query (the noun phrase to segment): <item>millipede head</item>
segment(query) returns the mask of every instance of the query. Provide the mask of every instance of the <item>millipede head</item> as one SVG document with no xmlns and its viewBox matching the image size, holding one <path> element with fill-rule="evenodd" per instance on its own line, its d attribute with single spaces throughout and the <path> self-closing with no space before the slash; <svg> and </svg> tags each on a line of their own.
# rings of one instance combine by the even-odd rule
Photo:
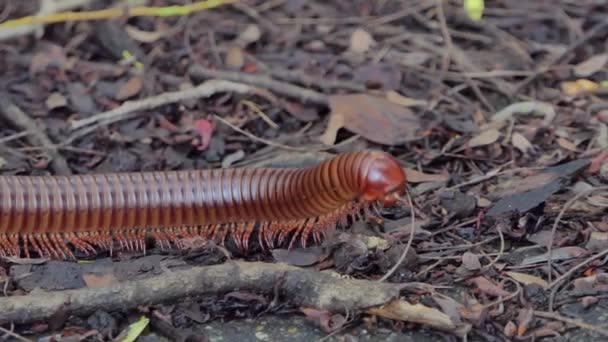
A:
<svg viewBox="0 0 608 342">
<path fill-rule="evenodd" d="M 378 154 L 370 161 L 370 165 L 366 169 L 366 173 L 363 178 L 363 200 L 368 201 L 377 201 L 388 207 L 395 205 L 406 192 L 407 178 L 402 166 L 391 155 L 381 152 L 374 152 Z"/>
</svg>

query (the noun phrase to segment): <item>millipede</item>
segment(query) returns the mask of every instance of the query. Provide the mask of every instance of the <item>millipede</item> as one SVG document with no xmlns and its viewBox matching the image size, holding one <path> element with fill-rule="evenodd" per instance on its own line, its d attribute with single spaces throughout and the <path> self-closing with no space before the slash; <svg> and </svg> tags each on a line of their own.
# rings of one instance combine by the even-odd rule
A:
<svg viewBox="0 0 608 342">
<path fill-rule="evenodd" d="M 75 258 L 69 245 L 87 255 L 95 254 L 101 249 L 112 250 L 114 243 L 125 249 L 146 252 L 146 236 L 151 236 L 161 248 L 172 245 L 182 246 L 183 239 L 198 238 L 220 240 L 223 244 L 229 235 L 239 249 L 246 251 L 257 227 L 259 244 L 266 249 L 289 242 L 290 249 L 299 238 L 304 247 L 309 239 L 319 242 L 339 225 L 345 225 L 349 218 L 360 219 L 381 205 L 391 206 L 399 201 L 406 190 L 406 174 L 396 159 L 386 152 L 371 150 L 364 150 L 338 154 L 313 166 L 298 168 L 233 168 L 88 174 L 63 176 L 0 175 L 0 256 L 30 256 L 31 249 L 40 256 L 61 259 Z"/>
</svg>

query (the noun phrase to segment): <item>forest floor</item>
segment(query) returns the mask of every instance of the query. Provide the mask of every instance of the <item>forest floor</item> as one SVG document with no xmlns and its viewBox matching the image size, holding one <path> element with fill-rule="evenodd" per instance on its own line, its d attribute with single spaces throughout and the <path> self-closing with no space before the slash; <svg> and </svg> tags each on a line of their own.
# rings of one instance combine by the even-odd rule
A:
<svg viewBox="0 0 608 342">
<path fill-rule="evenodd" d="M 382 211 L 383 222 L 352 223 L 322 243 L 303 248 L 240 253 L 233 246 L 197 245 L 186 251 L 163 251 L 151 242 L 145 255 L 119 250 L 70 261 L 8 257 L 0 260 L 0 300 L 89 289 L 102 289 L 133 281 L 145 281 L 178 270 L 244 263 L 286 264 L 320 273 L 332 271 L 344 277 L 323 278 L 328 288 L 310 289 L 310 299 L 279 280 L 250 284 L 241 276 L 241 288 L 166 299 L 159 297 L 114 310 L 99 308 L 81 313 L 62 309 L 35 321 L 21 316 L 22 323 L 0 322 L 0 340 L 110 340 L 141 323 L 140 341 L 314 340 L 343 341 L 457 340 L 466 334 L 469 341 L 542 340 L 605 341 L 608 337 L 608 94 L 608 3 L 600 1 L 486 1 L 482 19 L 469 18 L 460 1 L 415 0 L 391 1 L 358 1 L 244 0 L 177 16 L 127 16 L 119 6 L 117 16 L 99 20 L 63 20 L 34 27 L 1 25 L 12 20 L 41 12 L 48 17 L 63 10 L 90 11 L 111 8 L 119 1 L 93 0 L 61 1 L 5 0 L 0 1 L 0 171 L 2 175 L 55 175 L 242 167 L 307 167 L 341 152 L 376 149 L 391 153 L 405 168 L 415 209 L 400 208 Z M 340 310 L 304 305 L 334 286 L 373 289 L 407 249 L 407 258 L 386 280 L 385 295 L 401 284 L 415 284 L 374 312 L 360 304 Z M 143 6 L 187 5 L 195 0 L 129 1 Z M 373 301 L 384 297 L 374 290 L 360 295 Z M 300 275 L 313 283 L 317 283 L 314 272 Z M 405 248 L 413 228 L 415 232 L 410 248 Z M 221 274 L 216 282 L 231 282 Z"/>
</svg>

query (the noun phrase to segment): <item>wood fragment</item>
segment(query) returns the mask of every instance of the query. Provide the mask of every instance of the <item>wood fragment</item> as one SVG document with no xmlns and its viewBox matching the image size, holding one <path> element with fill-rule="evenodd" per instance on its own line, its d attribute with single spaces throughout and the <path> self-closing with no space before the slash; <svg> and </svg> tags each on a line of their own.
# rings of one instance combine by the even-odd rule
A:
<svg viewBox="0 0 608 342">
<path fill-rule="evenodd" d="M 240 289 L 273 295 L 277 283 L 279 293 L 293 305 L 328 310 L 334 312 L 355 311 L 386 304 L 398 296 L 404 285 L 358 280 L 344 279 L 332 272 L 321 272 L 311 269 L 305 269 L 280 263 L 276 264 L 256 262 L 227 262 L 219 265 L 192 268 L 170 271 L 147 279 L 115 283 L 103 287 L 78 289 L 46 293 L 42 291 L 23 296 L 16 296 L 0 298 L 0 324 L 17 323 L 28 323 L 45 320 L 60 311 L 73 315 L 88 315 L 97 310 L 111 311 L 132 309 L 142 305 L 151 305 L 178 299 L 188 296 L 217 295 Z"/>
<path fill-rule="evenodd" d="M 24 131 L 30 132 L 26 138 L 31 145 L 43 147 L 48 153 L 50 155 L 51 161 L 50 167 L 56 175 L 71 175 L 72 172 L 67 162 L 60 153 L 59 153 L 54 144 L 47 135 L 42 127 L 25 113 L 16 105 L 11 100 L 7 94 L 0 94 L 0 115 L 16 127 Z"/>
</svg>

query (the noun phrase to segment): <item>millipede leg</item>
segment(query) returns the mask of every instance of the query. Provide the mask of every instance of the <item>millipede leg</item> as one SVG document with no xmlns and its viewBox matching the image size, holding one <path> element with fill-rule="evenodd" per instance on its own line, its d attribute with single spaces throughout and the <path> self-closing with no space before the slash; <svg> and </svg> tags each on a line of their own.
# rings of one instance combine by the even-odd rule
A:
<svg viewBox="0 0 608 342">
<path fill-rule="evenodd" d="M 92 255 L 88 252 L 90 252 L 93 254 L 97 253 L 96 252 L 95 248 L 92 246 L 87 242 L 83 240 L 76 235 L 72 233 L 70 233 L 65 235 L 65 238 L 77 249 L 81 251 L 87 256 Z"/>
<path fill-rule="evenodd" d="M 12 255 L 17 256 L 17 257 L 21 255 L 20 250 L 19 235 L 17 234 L 12 234 L 7 236 L 9 237 L 8 238 L 12 248 Z"/>
<path fill-rule="evenodd" d="M 57 259 L 61 259 L 61 257 L 58 250 L 56 250 L 49 239 L 49 238 L 48 234 L 44 233 L 38 236 L 38 237 L 41 244 L 45 250 L 45 252 L 49 252 L 49 256 L 53 256 Z"/>
<path fill-rule="evenodd" d="M 0 235 L 0 256 L 5 256 L 14 255 L 15 250 L 13 246 L 12 245 L 11 241 L 9 241 L 9 237 L 3 234 L 4 235 Z"/>
<path fill-rule="evenodd" d="M 40 257 L 50 256 L 50 255 L 47 250 L 45 255 L 45 253 L 43 253 L 42 249 L 39 244 L 39 241 L 36 239 L 39 237 L 30 234 L 29 236 L 28 234 L 28 239 L 32 245 L 34 249 Z"/>
<path fill-rule="evenodd" d="M 76 259 L 75 257 L 68 247 L 62 234 L 51 233 L 50 236 L 51 241 L 54 245 L 55 248 L 59 250 L 64 258 L 65 259 L 69 258 L 74 260 Z"/>
<path fill-rule="evenodd" d="M 249 250 L 249 241 L 254 231 L 255 227 L 255 222 L 250 222 L 245 228 L 243 235 L 244 250 L 245 252 Z"/>
<path fill-rule="evenodd" d="M 158 230 L 153 230 L 151 233 L 154 240 L 161 250 L 161 251 L 165 251 L 165 248 L 169 249 L 170 248 L 170 244 L 166 236 L 162 231 Z M 167 247 L 165 247 L 165 242 L 167 245 Z"/>
</svg>

